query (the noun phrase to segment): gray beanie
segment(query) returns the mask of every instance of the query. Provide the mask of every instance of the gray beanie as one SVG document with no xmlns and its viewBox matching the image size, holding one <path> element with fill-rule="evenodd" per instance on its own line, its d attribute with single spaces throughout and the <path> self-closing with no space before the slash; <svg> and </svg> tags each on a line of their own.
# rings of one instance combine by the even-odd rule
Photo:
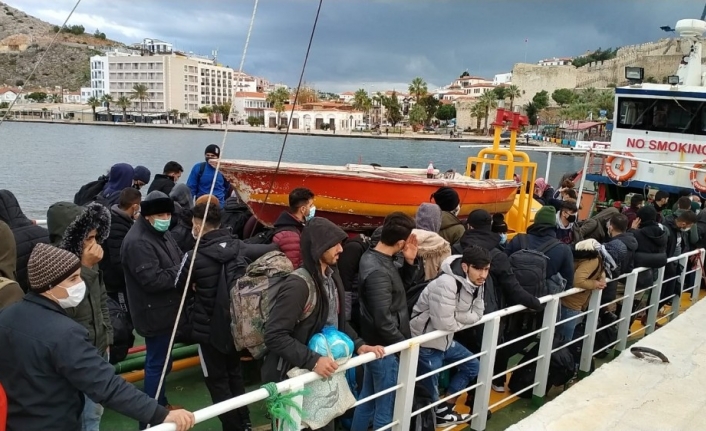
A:
<svg viewBox="0 0 706 431">
<path fill-rule="evenodd" d="M 39 293 L 47 291 L 68 278 L 81 267 L 81 263 L 78 257 L 74 254 L 68 251 L 43 243 L 39 243 L 32 250 L 27 266 L 29 283 L 32 290 Z"/>
</svg>

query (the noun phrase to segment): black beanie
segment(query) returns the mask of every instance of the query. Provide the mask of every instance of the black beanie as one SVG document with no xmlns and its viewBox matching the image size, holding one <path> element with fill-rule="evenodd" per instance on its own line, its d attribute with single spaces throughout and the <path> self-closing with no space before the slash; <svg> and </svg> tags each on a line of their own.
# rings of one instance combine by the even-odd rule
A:
<svg viewBox="0 0 706 431">
<path fill-rule="evenodd" d="M 141 203 L 141 214 L 144 216 L 148 216 L 165 213 L 172 214 L 174 211 L 174 203 L 172 199 L 164 193 L 159 191 L 153 191 L 147 195 L 145 199 Z"/>
<path fill-rule="evenodd" d="M 467 224 L 474 229 L 483 230 L 487 231 L 491 230 L 491 216 L 486 210 L 482 209 L 477 209 L 472 211 L 467 218 L 466 224 Z"/>
<path fill-rule="evenodd" d="M 218 157 L 220 157 L 220 149 L 217 145 L 213 144 L 206 146 L 205 153 L 203 154 L 205 154 L 209 153 L 214 154 Z"/>
<path fill-rule="evenodd" d="M 442 211 L 450 212 L 454 210 L 459 206 L 460 200 L 458 193 L 454 189 L 449 187 L 443 186 L 438 189 L 431 197 L 433 198 L 435 203 L 440 207 Z"/>
<path fill-rule="evenodd" d="M 495 213 L 492 217 L 492 231 L 498 233 L 508 233 L 508 228 L 505 222 L 504 217 L 502 213 Z"/>
</svg>

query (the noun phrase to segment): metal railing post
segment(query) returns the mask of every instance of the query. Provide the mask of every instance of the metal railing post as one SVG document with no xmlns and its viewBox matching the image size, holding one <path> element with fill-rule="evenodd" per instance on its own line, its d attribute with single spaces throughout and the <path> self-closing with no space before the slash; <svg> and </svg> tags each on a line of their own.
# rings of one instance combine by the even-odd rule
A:
<svg viewBox="0 0 706 431">
<path fill-rule="evenodd" d="M 630 323 L 632 318 L 631 313 L 632 315 L 637 280 L 639 272 L 631 272 L 625 280 L 625 284 L 624 299 L 622 300 L 622 304 L 620 316 L 621 320 L 618 325 L 618 332 L 617 336 L 619 341 L 615 348 L 616 356 L 618 355 L 627 348 L 627 343 L 630 332 Z"/>
<path fill-rule="evenodd" d="M 487 416 L 492 380 L 494 371 L 495 355 L 496 351 L 500 325 L 500 317 L 495 317 L 484 324 L 482 344 L 481 351 L 486 353 L 479 358 L 480 365 L 477 380 L 481 384 L 476 390 L 473 408 L 473 413 L 477 415 L 471 420 L 471 429 L 475 431 L 482 431 L 486 429 Z"/>
<path fill-rule="evenodd" d="M 654 332 L 656 328 L 657 315 L 658 315 L 662 286 L 664 278 L 665 267 L 658 268 L 658 278 L 654 285 L 651 289 L 649 303 L 650 307 L 647 311 L 647 327 L 644 334 L 648 335 Z"/>
<path fill-rule="evenodd" d="M 706 250 L 701 249 L 697 255 L 699 259 L 698 264 L 698 268 L 695 272 L 695 281 L 694 288 L 692 292 L 692 305 L 695 305 L 699 299 L 700 289 L 701 284 L 703 275 L 703 267 L 704 257 L 706 253 Z"/>
<path fill-rule="evenodd" d="M 681 293 L 685 289 L 685 285 L 686 273 L 688 270 L 688 256 L 684 256 L 677 260 L 678 264 L 682 266 L 682 269 L 678 280 L 680 289 L 678 293 L 676 293 L 672 299 L 671 312 L 669 319 L 669 323 L 678 316 L 680 309 L 681 297 Z"/>
<path fill-rule="evenodd" d="M 295 408 L 289 406 L 288 411 L 289 415 L 291 416 L 295 423 L 295 425 L 288 425 L 288 423 L 284 422 L 285 427 L 284 428 L 285 431 L 299 431 L 302 427 L 302 419 Z M 303 403 L 303 397 L 304 396 L 300 395 L 291 399 L 301 408 Z M 299 385 L 291 390 L 294 391 L 300 391 L 304 389 L 304 385 Z"/>
<path fill-rule="evenodd" d="M 596 331 L 598 326 L 598 320 L 600 309 L 602 293 L 602 290 L 593 290 L 590 296 L 588 309 L 590 312 L 585 316 L 586 320 L 585 325 L 585 333 L 586 337 L 582 342 L 582 348 L 578 374 L 578 378 L 583 378 L 589 375 L 591 371 L 591 366 L 593 355 L 593 351 L 595 344 Z"/>
<path fill-rule="evenodd" d="M 560 300 L 554 296 L 550 301 L 545 304 L 542 327 L 546 329 L 540 333 L 539 349 L 538 353 L 539 357 L 536 367 L 535 381 L 540 382 L 533 389 L 532 403 L 538 407 L 543 404 L 547 389 L 548 376 L 551 359 L 551 354 L 553 347 L 553 342 Z"/>
<path fill-rule="evenodd" d="M 393 421 L 398 421 L 398 424 L 392 428 L 397 431 L 407 431 L 411 429 L 412 418 L 411 417 L 416 380 L 420 345 L 417 343 L 411 343 L 410 347 L 400 352 L 399 361 L 399 367 L 397 383 L 402 386 L 395 391 L 395 401 L 393 413 Z"/>
</svg>

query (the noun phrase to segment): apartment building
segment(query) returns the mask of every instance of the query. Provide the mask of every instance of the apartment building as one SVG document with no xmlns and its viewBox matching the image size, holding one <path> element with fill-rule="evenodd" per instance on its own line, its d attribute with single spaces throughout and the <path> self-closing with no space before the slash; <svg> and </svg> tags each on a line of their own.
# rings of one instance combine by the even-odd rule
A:
<svg viewBox="0 0 706 431">
<path fill-rule="evenodd" d="M 261 92 L 236 92 L 234 97 L 233 108 L 235 121 L 246 121 L 248 117 L 265 118 L 265 110 L 272 107 L 266 102 L 266 94 Z"/>
</svg>

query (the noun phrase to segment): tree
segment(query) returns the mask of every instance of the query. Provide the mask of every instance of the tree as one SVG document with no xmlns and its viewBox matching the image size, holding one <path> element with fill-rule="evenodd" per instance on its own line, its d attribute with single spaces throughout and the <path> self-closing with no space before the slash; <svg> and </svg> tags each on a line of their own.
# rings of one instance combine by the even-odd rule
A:
<svg viewBox="0 0 706 431">
<path fill-rule="evenodd" d="M 512 112 L 514 105 L 514 103 L 515 99 L 521 97 L 522 95 L 520 88 L 516 85 L 510 85 L 507 87 L 505 87 L 505 97 L 510 99 L 510 109 Z"/>
<path fill-rule="evenodd" d="M 93 96 L 92 96 L 87 100 L 87 104 L 91 107 L 93 114 L 93 119 L 95 122 L 96 118 L 96 108 L 100 106 L 101 106 L 101 102 L 97 97 Z"/>
<path fill-rule="evenodd" d="M 423 106 L 419 104 L 415 104 L 410 110 L 409 114 L 409 118 L 410 124 L 416 125 L 420 125 L 424 123 L 427 119 L 427 114 Z"/>
<path fill-rule="evenodd" d="M 460 76 L 460 78 L 462 78 L 470 76 L 469 72 L 467 70 L 463 72 Z"/>
<path fill-rule="evenodd" d="M 581 67 L 587 64 L 598 61 L 603 61 L 611 59 L 616 57 L 617 53 L 617 48 L 613 49 L 609 48 L 605 50 L 599 48 L 593 52 L 583 56 L 575 58 L 572 61 L 573 66 L 577 67 Z"/>
<path fill-rule="evenodd" d="M 426 95 L 428 90 L 427 87 L 427 83 L 420 77 L 415 77 L 408 88 L 410 94 L 414 96 L 417 103 L 419 103 L 420 99 Z"/>
<path fill-rule="evenodd" d="M 530 125 L 534 126 L 537 125 L 538 121 L 538 115 L 539 111 L 537 108 L 536 104 L 534 102 L 530 102 L 526 104 L 524 108 L 529 121 Z"/>
<path fill-rule="evenodd" d="M 494 94 L 497 100 L 502 100 L 504 101 L 507 97 L 507 87 L 503 86 L 497 86 L 499 87 L 495 87 L 492 91 Z"/>
<path fill-rule="evenodd" d="M 427 115 L 427 123 L 429 123 L 436 115 L 441 104 L 439 100 L 432 95 L 427 95 L 420 100 L 419 104 L 424 107 L 425 111 Z"/>
<path fill-rule="evenodd" d="M 572 89 L 565 88 L 561 88 L 554 91 L 551 97 L 561 108 L 570 104 L 575 100 L 576 96 Z"/>
<path fill-rule="evenodd" d="M 131 99 L 125 96 L 122 96 L 115 102 L 117 106 L 121 108 L 123 113 L 123 122 L 127 122 L 127 114 L 126 112 L 128 108 L 132 106 L 132 102 Z"/>
<path fill-rule="evenodd" d="M 0 102 L 0 109 L 5 109 L 9 108 L 9 102 Z"/>
<path fill-rule="evenodd" d="M 484 117 L 485 121 L 484 126 L 484 131 L 487 135 L 489 129 L 488 128 L 488 119 L 490 114 L 490 110 L 497 108 L 497 99 L 495 98 L 495 94 L 491 91 L 483 93 L 480 98 L 479 96 L 478 103 L 483 107 L 484 111 Z"/>
<path fill-rule="evenodd" d="M 175 123 L 177 119 L 180 114 L 180 113 L 178 109 L 173 109 L 169 111 L 169 113 L 172 118 Z"/>
<path fill-rule="evenodd" d="M 249 116 L 246 121 L 251 126 L 253 126 L 262 125 L 264 122 L 263 118 L 259 117 Z"/>
<path fill-rule="evenodd" d="M 22 87 L 24 85 L 24 81 L 20 79 L 19 79 L 15 81 L 15 85 L 18 87 Z"/>
<path fill-rule="evenodd" d="M 143 106 L 145 101 L 149 100 L 149 94 L 148 87 L 144 84 L 135 84 L 132 89 L 131 99 L 140 101 L 140 110 L 141 122 L 142 120 L 144 123 Z"/>
<path fill-rule="evenodd" d="M 272 106 L 276 112 L 278 121 L 277 122 L 278 126 L 281 121 L 281 115 L 285 109 L 285 102 L 288 102 L 290 99 L 290 95 L 288 91 L 283 87 L 279 87 L 274 91 L 269 93 L 266 98 L 266 102 Z"/>
<path fill-rule="evenodd" d="M 387 120 L 393 127 L 401 121 L 403 117 L 401 106 L 396 92 L 394 90 L 391 95 L 392 96 L 381 95 L 381 103 L 386 109 L 385 115 Z"/>
<path fill-rule="evenodd" d="M 58 94 L 52 94 L 49 98 L 49 99 L 51 102 L 52 103 L 61 103 L 63 102 L 62 97 Z"/>
<path fill-rule="evenodd" d="M 445 104 L 440 106 L 436 112 L 436 118 L 441 121 L 449 121 L 456 118 L 456 109 L 453 105 L 449 104 Z"/>
<path fill-rule="evenodd" d="M 113 97 L 109 94 L 104 94 L 101 98 L 101 102 L 106 106 L 108 117 L 111 118 L 110 104 L 113 102 Z"/>
<path fill-rule="evenodd" d="M 549 106 L 549 96 L 547 90 L 542 90 L 534 95 L 532 101 L 535 105 L 539 112 L 545 109 Z"/>
<path fill-rule="evenodd" d="M 361 88 L 355 92 L 352 105 L 355 110 L 362 111 L 366 111 L 371 101 L 366 90 Z"/>
<path fill-rule="evenodd" d="M 476 102 L 471 108 L 470 110 L 471 118 L 475 118 L 476 120 L 476 130 L 480 130 L 481 126 L 481 122 L 483 119 L 485 115 L 485 107 L 480 103 Z"/>
<path fill-rule="evenodd" d="M 106 37 L 105 33 L 100 32 L 100 30 L 98 29 L 96 29 L 93 36 L 96 38 L 104 40 L 106 39 Z"/>
<path fill-rule="evenodd" d="M 72 25 L 74 26 L 67 27 L 68 32 L 75 35 L 81 35 L 85 33 L 85 29 L 84 26 L 80 25 Z"/>
<path fill-rule="evenodd" d="M 319 95 L 317 91 L 311 87 L 304 84 L 300 87 L 297 102 L 300 104 L 307 103 L 311 103 L 319 101 Z M 291 99 L 293 100 L 296 94 L 296 88 L 291 93 Z"/>
<path fill-rule="evenodd" d="M 25 97 L 38 103 L 44 102 L 47 98 L 47 93 L 43 92 L 32 92 Z"/>
</svg>

